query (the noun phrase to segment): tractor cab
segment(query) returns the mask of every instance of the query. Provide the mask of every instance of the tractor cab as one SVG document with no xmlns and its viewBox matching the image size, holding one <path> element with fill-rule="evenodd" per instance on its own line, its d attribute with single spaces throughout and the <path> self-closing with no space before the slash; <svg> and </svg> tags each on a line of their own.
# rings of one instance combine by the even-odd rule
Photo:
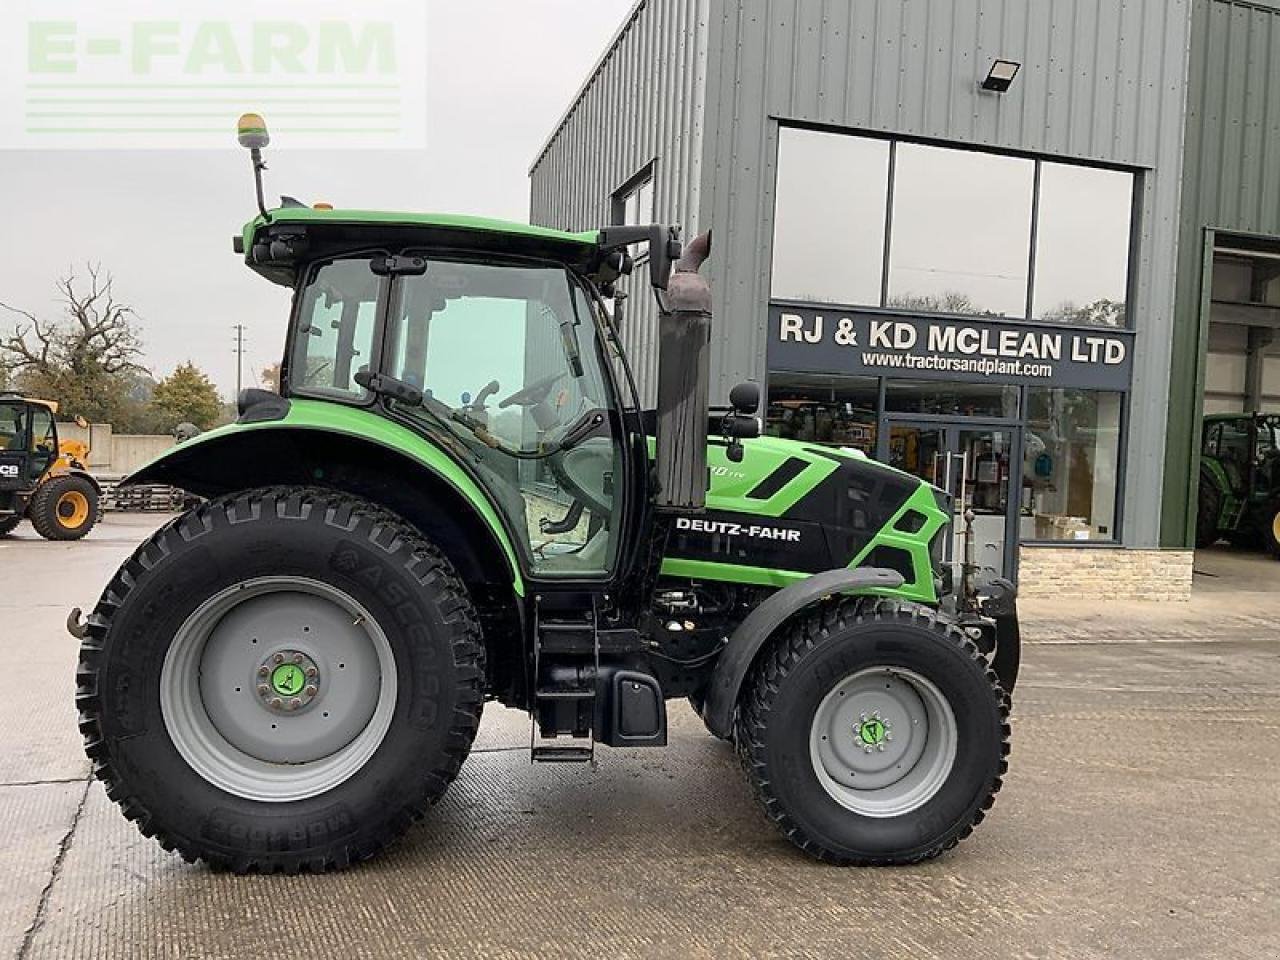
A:
<svg viewBox="0 0 1280 960">
<path fill-rule="evenodd" d="M 55 417 L 57 408 L 55 403 L 29 399 L 15 393 L 0 393 L 0 513 L 11 507 L 13 498 L 32 489 L 58 457 L 58 435 Z M 4 503 L 7 496 L 9 504 Z"/>
</svg>

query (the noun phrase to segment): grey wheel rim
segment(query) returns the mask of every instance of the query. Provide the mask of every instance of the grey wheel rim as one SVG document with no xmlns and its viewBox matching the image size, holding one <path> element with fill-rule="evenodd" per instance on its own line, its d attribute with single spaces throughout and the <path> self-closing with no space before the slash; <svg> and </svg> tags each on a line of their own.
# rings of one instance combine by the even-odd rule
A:
<svg viewBox="0 0 1280 960">
<path fill-rule="evenodd" d="M 346 781 L 368 763 L 390 726 L 396 703 L 396 666 L 387 636 L 365 608 L 344 592 L 322 582 L 300 577 L 265 577 L 242 582 L 207 599 L 179 628 L 166 655 L 160 678 L 161 711 L 169 738 L 191 768 L 214 786 L 239 797 L 266 802 L 289 802 L 319 795 Z"/>
<path fill-rule="evenodd" d="M 958 738 L 956 720 L 950 704 L 934 684 L 913 671 L 892 667 L 879 667 L 860 670 L 837 683 L 816 708 L 810 731 L 810 753 L 813 770 L 827 794 L 847 809 L 862 816 L 885 818 L 905 815 L 925 805 L 945 783 L 954 765 Z"/>
</svg>

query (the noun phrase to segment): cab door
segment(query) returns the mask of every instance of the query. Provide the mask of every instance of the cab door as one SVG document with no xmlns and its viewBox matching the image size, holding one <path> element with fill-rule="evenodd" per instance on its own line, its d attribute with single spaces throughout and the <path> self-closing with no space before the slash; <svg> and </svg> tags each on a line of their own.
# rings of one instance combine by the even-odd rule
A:
<svg viewBox="0 0 1280 960">
<path fill-rule="evenodd" d="M 34 486 L 58 458 L 58 439 L 56 423 L 53 413 L 49 408 L 33 404 L 30 408 L 30 435 L 28 465 L 28 486 Z"/>
</svg>

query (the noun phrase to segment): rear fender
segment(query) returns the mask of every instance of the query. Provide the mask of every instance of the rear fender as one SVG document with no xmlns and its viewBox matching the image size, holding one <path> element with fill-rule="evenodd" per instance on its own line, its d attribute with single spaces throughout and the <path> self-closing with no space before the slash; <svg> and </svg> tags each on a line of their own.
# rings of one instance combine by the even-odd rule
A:
<svg viewBox="0 0 1280 960">
<path fill-rule="evenodd" d="M 320 486 L 347 491 L 389 508 L 417 526 L 442 549 L 468 583 L 504 584 L 522 598 L 525 588 L 513 544 L 492 504 L 480 486 L 435 445 L 398 424 L 366 411 L 313 401 L 294 401 L 284 418 L 272 422 L 238 423 L 213 431 L 172 448 L 124 480 L 123 484 L 166 484 L 206 497 L 277 484 Z"/>
</svg>

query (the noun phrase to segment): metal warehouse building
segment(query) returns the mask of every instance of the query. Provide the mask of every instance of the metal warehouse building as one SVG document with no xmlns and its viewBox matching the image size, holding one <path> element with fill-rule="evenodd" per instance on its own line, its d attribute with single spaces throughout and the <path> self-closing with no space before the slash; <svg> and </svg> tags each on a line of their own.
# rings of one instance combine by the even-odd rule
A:
<svg viewBox="0 0 1280 960">
<path fill-rule="evenodd" d="M 639 0 L 532 166 L 532 222 L 562 228 L 659 221 L 714 231 L 713 403 L 742 379 L 766 384 L 768 432 L 859 449 L 954 490 L 973 509 L 983 564 L 1019 580 L 1025 593 L 1179 597 L 1190 591 L 1202 413 L 1280 408 L 1280 126 L 1280 0 Z M 633 307 L 623 330 L 642 388 L 651 399 L 656 369 L 654 314 Z"/>
</svg>

